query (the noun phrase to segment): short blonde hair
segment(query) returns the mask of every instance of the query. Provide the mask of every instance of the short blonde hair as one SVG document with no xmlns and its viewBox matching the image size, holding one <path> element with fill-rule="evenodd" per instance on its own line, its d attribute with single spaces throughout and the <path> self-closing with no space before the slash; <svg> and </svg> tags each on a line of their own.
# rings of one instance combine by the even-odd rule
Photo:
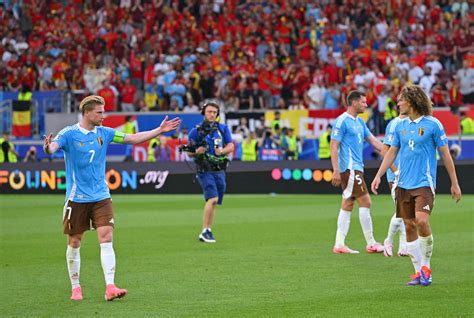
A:
<svg viewBox="0 0 474 318">
<path fill-rule="evenodd" d="M 82 113 L 83 114 L 87 111 L 93 110 L 97 105 L 105 105 L 105 102 L 103 97 L 95 95 L 91 95 L 84 98 L 81 102 L 79 106 L 79 109 Z"/>
</svg>

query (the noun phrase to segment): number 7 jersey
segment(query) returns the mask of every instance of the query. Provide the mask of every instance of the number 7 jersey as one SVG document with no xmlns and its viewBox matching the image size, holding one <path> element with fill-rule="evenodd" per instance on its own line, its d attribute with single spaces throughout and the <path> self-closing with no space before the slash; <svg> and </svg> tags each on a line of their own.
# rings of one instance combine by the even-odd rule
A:
<svg viewBox="0 0 474 318">
<path fill-rule="evenodd" d="M 124 134 L 111 128 L 100 126 L 96 127 L 91 131 L 84 129 L 77 124 L 65 128 L 58 133 L 54 140 L 64 152 L 64 156 L 66 169 L 66 201 L 70 200 L 74 202 L 84 203 L 87 202 L 96 202 L 110 197 L 110 193 L 108 187 L 105 177 L 106 154 L 108 145 L 113 141 L 119 142 L 123 142 Z"/>
<path fill-rule="evenodd" d="M 436 172 L 437 166 L 436 149 L 445 145 L 448 143 L 447 138 L 442 125 L 437 119 L 431 116 L 422 116 L 412 122 L 409 118 L 402 119 L 396 127 L 393 138 L 392 147 L 397 147 L 399 150 L 398 154 L 399 162 L 399 178 L 398 187 L 408 190 L 423 187 L 430 187 L 434 195 L 436 184 Z"/>
</svg>

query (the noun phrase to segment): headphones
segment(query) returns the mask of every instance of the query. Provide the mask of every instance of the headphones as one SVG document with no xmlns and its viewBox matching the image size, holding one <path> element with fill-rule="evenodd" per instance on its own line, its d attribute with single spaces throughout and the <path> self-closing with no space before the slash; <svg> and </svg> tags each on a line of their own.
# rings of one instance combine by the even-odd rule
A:
<svg viewBox="0 0 474 318">
<path fill-rule="evenodd" d="M 220 110 L 219 103 L 217 100 L 213 99 L 209 99 L 209 100 L 204 101 L 204 103 L 202 104 L 200 113 L 203 115 L 205 115 L 205 111 L 206 107 L 211 106 L 217 108 L 217 116 L 215 117 L 219 117 L 220 113 Z"/>
</svg>

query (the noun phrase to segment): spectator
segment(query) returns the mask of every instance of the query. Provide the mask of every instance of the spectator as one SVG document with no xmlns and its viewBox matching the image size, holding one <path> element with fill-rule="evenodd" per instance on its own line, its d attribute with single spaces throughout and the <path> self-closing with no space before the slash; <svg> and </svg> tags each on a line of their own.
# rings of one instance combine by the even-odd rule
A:
<svg viewBox="0 0 474 318">
<path fill-rule="evenodd" d="M 131 82 L 129 78 L 126 78 L 124 84 L 121 89 L 121 98 L 122 104 L 121 102 L 122 111 L 127 112 L 131 112 L 135 111 L 134 103 L 135 99 L 135 95 L 137 90 L 136 88 Z"/>
<path fill-rule="evenodd" d="M 324 108 L 327 109 L 336 109 L 339 107 L 339 103 L 340 91 L 338 86 L 329 86 L 326 91 L 324 97 Z"/>
<path fill-rule="evenodd" d="M 241 160 L 244 161 L 256 161 L 257 159 L 258 147 L 258 143 L 255 132 L 251 132 L 247 135 L 246 135 L 244 140 L 242 143 L 242 156 Z"/>
<path fill-rule="evenodd" d="M 160 136 L 158 146 L 154 148 L 155 150 L 154 155 L 155 153 L 155 161 L 157 162 L 162 161 L 160 162 L 166 161 L 170 161 L 171 159 L 171 151 L 168 144 L 167 143 L 167 137 L 165 136 Z"/>
<path fill-rule="evenodd" d="M 188 102 L 184 108 L 183 107 L 183 112 L 188 113 L 197 113 L 199 112 L 199 108 L 194 102 L 193 98 L 191 96 L 189 99 L 188 97 Z"/>
<path fill-rule="evenodd" d="M 38 161 L 36 148 L 35 146 L 31 146 L 25 155 L 24 159 L 23 157 L 23 162 L 36 162 Z"/>
<path fill-rule="evenodd" d="M 420 82 L 419 81 L 424 74 L 424 72 L 422 68 L 415 62 L 417 61 L 412 60 L 410 63 L 410 69 L 408 73 L 409 80 L 414 84 L 418 84 Z"/>
<path fill-rule="evenodd" d="M 474 67 L 470 67 L 467 60 L 463 60 L 463 68 L 459 69 L 456 74 L 460 84 L 460 92 L 462 96 L 462 102 L 466 104 L 474 104 Z"/>
<path fill-rule="evenodd" d="M 2 12 L 2 64 L 0 68 L 1 87 L 15 90 L 26 82 L 33 88 L 44 90 L 63 89 L 98 91 L 105 80 L 117 85 L 129 77 L 139 96 L 153 84 L 157 84 L 157 100 L 153 103 L 159 109 L 166 109 L 171 97 L 167 92 L 179 72 L 184 72 L 185 100 L 191 95 L 196 104 L 204 98 L 221 97 L 231 100 L 239 95 L 239 84 L 244 80 L 256 96 L 249 96 L 248 109 L 290 107 L 293 91 L 305 99 L 305 107 L 320 108 L 306 93 L 319 93 L 310 90 L 313 79 L 324 75 L 318 87 L 339 85 L 345 89 L 354 84 L 361 90 L 374 93 L 374 100 L 384 84 L 391 82 L 393 98 L 406 82 L 419 83 L 423 76 L 423 67 L 430 67 L 432 76 L 440 75 L 435 84 L 450 91 L 449 78 L 456 73 L 465 59 L 472 68 L 473 38 L 469 23 L 469 4 L 464 1 L 423 2 L 403 9 L 398 3 L 385 8 L 377 5 L 367 6 L 352 1 L 336 6 L 334 2 L 313 1 L 254 4 L 244 1 L 235 6 L 232 1 L 206 2 L 196 5 L 196 1 L 158 1 L 123 0 L 114 2 L 94 1 L 86 8 L 95 14 L 81 15 L 81 24 L 76 17 L 87 7 L 79 1 L 65 2 L 42 2 L 37 7 L 26 4 L 5 7 Z M 463 93 L 471 101 L 464 81 L 460 79 Z M 283 102 L 274 103 L 278 95 Z M 255 81 L 259 89 L 253 89 Z M 241 107 L 247 109 L 246 101 Z"/>
<path fill-rule="evenodd" d="M 250 97 L 249 102 L 249 110 L 254 110 L 264 109 L 266 108 L 264 102 L 263 93 L 259 88 L 258 82 L 253 82 L 252 85 L 252 89 L 249 93 Z"/>
<path fill-rule="evenodd" d="M 98 95 L 104 98 L 105 103 L 104 108 L 106 112 L 110 112 L 117 111 L 117 98 L 119 94 L 118 93 L 117 89 L 107 80 L 108 81 L 105 81 L 102 88 L 97 91 L 97 95 Z"/>
<path fill-rule="evenodd" d="M 251 94 L 249 90 L 247 88 L 247 82 L 244 80 L 239 83 L 239 89 L 236 94 L 238 106 L 237 107 L 238 110 L 249 110 L 250 108 L 250 104 Z"/>
<path fill-rule="evenodd" d="M 427 95 L 427 96 L 431 96 L 431 90 L 432 88 L 435 83 L 435 78 L 431 71 L 429 67 L 425 67 L 424 71 L 424 75 L 420 78 L 419 84 L 423 89 Z"/>
<path fill-rule="evenodd" d="M 468 116 L 465 112 L 461 112 L 460 115 L 461 120 L 460 121 L 461 130 L 461 134 L 466 135 L 473 135 L 474 133 L 474 124 L 473 119 Z"/>
<path fill-rule="evenodd" d="M 324 107 L 324 100 L 326 92 L 326 88 L 323 86 L 321 81 L 317 80 L 312 82 L 313 83 L 310 88 L 305 95 L 307 100 L 307 104 L 309 105 L 309 109 L 323 109 Z"/>
</svg>

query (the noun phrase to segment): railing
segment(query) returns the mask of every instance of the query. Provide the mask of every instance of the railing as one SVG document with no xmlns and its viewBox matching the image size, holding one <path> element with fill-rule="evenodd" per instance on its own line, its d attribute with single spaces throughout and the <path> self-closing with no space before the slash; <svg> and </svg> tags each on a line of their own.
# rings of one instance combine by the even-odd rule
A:
<svg viewBox="0 0 474 318">
<path fill-rule="evenodd" d="M 0 102 L 0 130 L 3 134 L 5 132 L 7 133 L 11 133 L 12 129 L 12 100 L 5 100 Z"/>
<path fill-rule="evenodd" d="M 44 134 L 45 114 L 53 112 L 64 112 L 66 103 L 65 102 L 66 92 L 52 91 L 47 92 L 33 92 L 33 95 L 31 111 L 31 125 L 33 138 Z M 0 101 L 0 132 L 6 132 L 11 133 L 12 129 L 13 107 L 13 101 L 17 99 L 18 95 L 18 92 L 4 92 L 3 95 L 4 100 Z"/>
</svg>

